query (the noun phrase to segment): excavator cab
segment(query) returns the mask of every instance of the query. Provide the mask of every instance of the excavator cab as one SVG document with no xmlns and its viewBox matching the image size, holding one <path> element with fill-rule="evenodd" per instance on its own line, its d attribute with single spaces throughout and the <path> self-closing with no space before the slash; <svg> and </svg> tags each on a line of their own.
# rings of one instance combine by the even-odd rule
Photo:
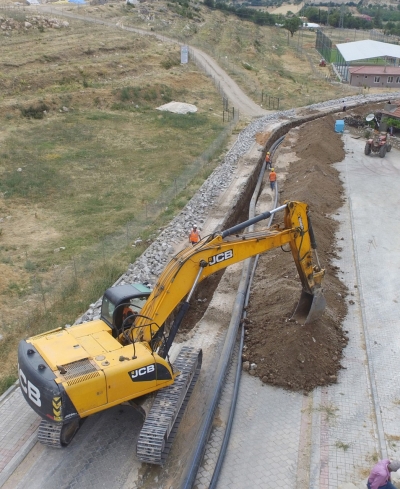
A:
<svg viewBox="0 0 400 489">
<path fill-rule="evenodd" d="M 101 319 L 109 325 L 112 329 L 113 338 L 117 338 L 124 328 L 124 325 L 130 326 L 131 322 L 127 322 L 126 319 L 139 313 L 146 302 L 152 290 L 145 285 L 140 283 L 134 283 L 132 284 L 122 285 L 110 288 L 105 291 L 103 298 L 101 310 Z"/>
</svg>

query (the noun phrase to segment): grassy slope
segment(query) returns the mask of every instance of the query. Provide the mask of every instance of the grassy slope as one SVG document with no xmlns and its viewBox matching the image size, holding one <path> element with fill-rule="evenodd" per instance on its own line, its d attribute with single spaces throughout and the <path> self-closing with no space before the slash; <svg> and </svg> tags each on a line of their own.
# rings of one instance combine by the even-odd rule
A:
<svg viewBox="0 0 400 489">
<path fill-rule="evenodd" d="M 0 162 L 0 275 L 0 334 L 4 336 L 0 344 L 0 388 L 14 378 L 17 343 L 20 337 L 72 322 L 117 278 L 144 248 L 131 246 L 134 239 L 151 237 L 192 195 L 216 163 L 204 161 L 201 168 L 196 159 L 215 139 L 226 125 L 222 122 L 221 101 L 210 79 L 199 72 L 194 65 L 180 66 L 178 48 L 153 39 L 73 21 L 68 29 L 12 33 L 10 37 L 1 37 Z M 153 109 L 171 99 L 197 104 L 198 113 L 186 116 L 164 113 Z M 180 178 L 184 171 L 192 175 L 192 183 L 184 189 Z M 23 113 L 41 117 L 44 109 L 48 113 L 41 119 L 22 117 Z M 168 210 L 160 198 L 169 195 Z"/>
</svg>

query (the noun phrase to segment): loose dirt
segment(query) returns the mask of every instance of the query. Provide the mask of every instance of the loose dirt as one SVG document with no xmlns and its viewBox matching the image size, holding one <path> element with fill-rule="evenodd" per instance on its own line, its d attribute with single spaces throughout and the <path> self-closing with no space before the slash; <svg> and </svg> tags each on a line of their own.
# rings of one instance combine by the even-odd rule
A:
<svg viewBox="0 0 400 489">
<path fill-rule="evenodd" d="M 278 249 L 261 256 L 252 287 L 251 299 L 247 312 L 245 344 L 243 360 L 257 365 L 253 373 L 266 383 L 298 391 L 311 391 L 315 386 L 335 383 L 340 369 L 343 350 L 347 343 L 346 331 L 342 331 L 342 322 L 347 310 L 347 289 L 337 275 L 341 272 L 330 263 L 330 259 L 336 257 L 340 247 L 347 245 L 340 240 L 336 241 L 335 234 L 338 230 L 338 223 L 332 217 L 342 205 L 344 198 L 338 172 L 332 165 L 345 157 L 341 136 L 333 131 L 335 117 L 329 116 L 307 124 L 290 133 L 274 158 L 274 167 L 279 170 L 279 153 L 284 157 L 292 148 L 293 138 L 298 139 L 294 146 L 296 157 L 289 166 L 287 178 L 280 186 L 280 202 L 290 199 L 307 202 L 310 206 L 312 221 L 317 241 L 319 258 L 322 266 L 326 269 L 324 292 L 327 302 L 327 308 L 321 320 L 305 326 L 290 321 L 301 292 L 301 285 L 291 256 Z"/>
</svg>

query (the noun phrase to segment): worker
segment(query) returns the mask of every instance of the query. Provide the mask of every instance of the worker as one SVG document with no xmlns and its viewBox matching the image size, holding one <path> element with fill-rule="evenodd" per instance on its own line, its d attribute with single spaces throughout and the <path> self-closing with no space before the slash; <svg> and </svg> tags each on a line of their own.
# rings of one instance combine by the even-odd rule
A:
<svg viewBox="0 0 400 489">
<path fill-rule="evenodd" d="M 192 229 L 189 236 L 189 241 L 193 246 L 199 242 L 201 238 L 199 232 L 197 228 L 197 225 L 193 225 Z"/>
<path fill-rule="evenodd" d="M 122 321 L 124 322 L 126 318 L 132 316 L 134 314 L 131 308 L 127 305 L 125 305 L 123 309 L 122 316 Z"/>
<path fill-rule="evenodd" d="M 266 155 L 265 159 L 266 163 L 266 169 L 269 170 L 270 170 L 272 165 L 271 163 L 270 152 L 267 152 Z"/>
<path fill-rule="evenodd" d="M 274 170 L 274 168 L 271 168 L 271 170 L 269 174 L 269 178 L 271 190 L 274 190 L 275 186 L 275 182 L 276 182 L 277 175 Z"/>
<path fill-rule="evenodd" d="M 397 489 L 393 484 L 392 485 L 390 472 L 395 472 L 400 469 L 400 461 L 392 461 L 392 462 L 388 459 L 383 459 L 378 462 L 372 469 L 368 478 L 367 485 L 368 489 Z"/>
</svg>

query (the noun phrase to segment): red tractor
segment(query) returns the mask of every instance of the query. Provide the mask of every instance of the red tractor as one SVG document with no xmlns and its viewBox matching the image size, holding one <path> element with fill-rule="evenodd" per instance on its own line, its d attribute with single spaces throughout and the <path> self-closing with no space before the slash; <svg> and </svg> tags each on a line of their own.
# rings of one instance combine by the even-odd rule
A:
<svg viewBox="0 0 400 489">
<path fill-rule="evenodd" d="M 387 138 L 387 132 L 379 132 L 380 125 L 380 121 L 374 113 L 372 113 L 366 116 L 366 121 L 371 124 L 374 120 L 374 134 L 372 138 L 367 139 L 364 151 L 365 155 L 370 155 L 371 152 L 378 153 L 381 158 L 385 158 L 386 152 L 390 152 L 391 148 L 391 144 L 388 143 Z"/>
<path fill-rule="evenodd" d="M 372 151 L 374 153 L 378 153 L 381 158 L 385 158 L 386 152 L 390 152 L 391 148 L 391 144 L 388 143 L 387 138 L 387 134 L 383 132 L 380 133 L 376 131 L 373 137 L 367 140 L 364 151 L 365 155 L 370 155 Z"/>
</svg>

